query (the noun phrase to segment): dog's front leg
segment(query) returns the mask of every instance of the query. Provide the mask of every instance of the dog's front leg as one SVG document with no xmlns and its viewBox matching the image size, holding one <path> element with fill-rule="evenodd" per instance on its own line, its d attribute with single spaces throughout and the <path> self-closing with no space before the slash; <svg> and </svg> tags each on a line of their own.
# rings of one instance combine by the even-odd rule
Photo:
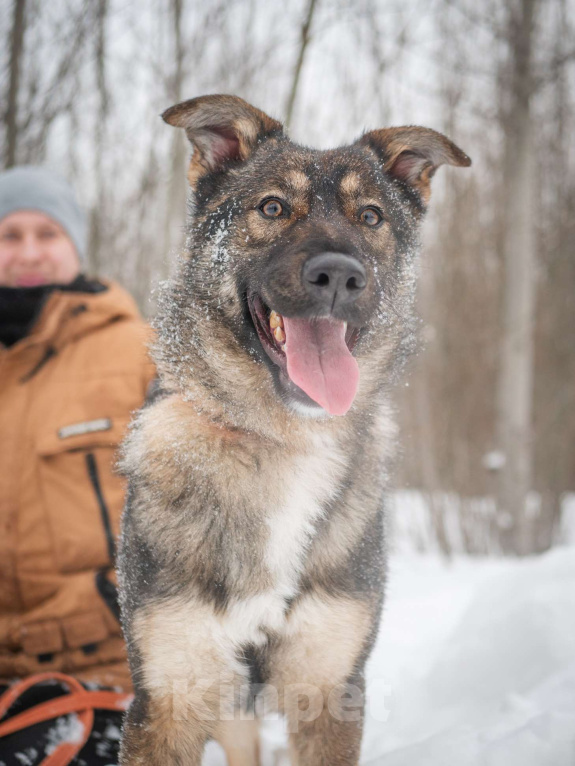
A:
<svg viewBox="0 0 575 766">
<path fill-rule="evenodd" d="M 226 755 L 228 766 L 261 766 L 259 740 L 259 722 L 255 720 L 242 720 L 237 717 L 232 720 L 219 722 L 214 738 L 222 746 Z"/>
<path fill-rule="evenodd" d="M 125 722 L 121 754 L 121 766 L 200 766 L 205 743 L 216 734 L 220 720 L 233 718 L 236 691 L 244 681 L 244 676 L 237 676 L 238 664 L 232 647 L 226 644 L 217 620 L 209 606 L 192 599 L 173 598 L 159 600 L 140 607 L 132 613 L 127 632 L 136 696 Z"/>
<path fill-rule="evenodd" d="M 188 701 L 171 694 L 151 697 L 147 694 L 137 694 L 127 714 L 124 724 L 119 766 L 201 766 L 205 744 L 211 733 L 210 724 L 193 715 L 183 714 Z"/>
<path fill-rule="evenodd" d="M 366 655 L 365 649 L 378 614 L 376 599 L 358 599 L 343 595 L 339 597 L 313 592 L 303 598 L 294 606 L 289 618 L 284 639 L 272 656 L 270 664 L 272 671 L 270 682 L 278 687 L 278 696 L 287 720 L 290 737 L 290 750 L 293 766 L 358 766 L 364 718 L 364 683 L 362 671 Z"/>
<path fill-rule="evenodd" d="M 286 690 L 288 705 L 286 710 L 290 740 L 290 751 L 292 766 L 357 766 L 359 760 L 363 727 L 364 708 L 363 703 L 363 682 L 358 678 L 352 682 L 322 689 L 311 687 L 311 696 L 304 684 L 300 693 L 295 689 L 290 698 L 290 689 Z M 301 705 L 302 697 L 308 699 Z"/>
</svg>

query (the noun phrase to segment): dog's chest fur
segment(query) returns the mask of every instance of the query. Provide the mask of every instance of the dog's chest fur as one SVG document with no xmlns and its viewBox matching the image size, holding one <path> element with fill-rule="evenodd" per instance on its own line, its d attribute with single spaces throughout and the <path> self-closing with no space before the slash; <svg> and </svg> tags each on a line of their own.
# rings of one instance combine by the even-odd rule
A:
<svg viewBox="0 0 575 766">
<path fill-rule="evenodd" d="M 310 439 L 310 448 L 308 452 L 294 457 L 283 479 L 283 495 L 277 508 L 268 508 L 266 515 L 266 521 L 269 531 L 265 553 L 265 560 L 274 582 L 274 589 L 285 598 L 291 598 L 296 592 L 302 564 L 315 532 L 315 522 L 326 513 L 328 503 L 338 495 L 346 460 L 330 436 L 316 436 Z"/>
<path fill-rule="evenodd" d="M 253 490 L 261 497 L 269 496 L 270 501 L 261 511 L 265 532 L 262 536 L 260 556 L 269 576 L 265 579 L 269 585 L 256 594 L 247 598 L 231 596 L 229 604 L 222 621 L 238 641 L 250 640 L 258 644 L 260 629 L 281 630 L 285 623 L 288 601 L 298 593 L 301 575 L 308 552 L 315 536 L 317 523 L 327 512 L 330 503 L 337 497 L 345 469 L 345 458 L 330 435 L 316 435 L 310 437 L 307 450 L 287 459 L 281 474 L 274 476 L 266 471 L 254 478 Z"/>
<path fill-rule="evenodd" d="M 321 520 L 329 521 L 330 508 L 338 498 L 351 461 L 349 445 L 317 423 L 298 428 L 297 435 L 271 441 L 251 434 L 214 429 L 176 398 L 158 403 L 141 414 L 140 427 L 133 434 L 126 451 L 127 463 L 133 460 L 157 477 L 161 476 L 161 495 L 173 497 L 172 506 L 149 502 L 141 508 L 138 502 L 131 508 L 139 534 L 151 550 L 161 550 L 163 560 L 172 562 L 160 576 L 163 591 L 187 593 L 187 602 L 203 602 L 233 641 L 257 641 L 261 629 L 282 630 L 291 599 L 298 595 L 305 566 Z"/>
</svg>

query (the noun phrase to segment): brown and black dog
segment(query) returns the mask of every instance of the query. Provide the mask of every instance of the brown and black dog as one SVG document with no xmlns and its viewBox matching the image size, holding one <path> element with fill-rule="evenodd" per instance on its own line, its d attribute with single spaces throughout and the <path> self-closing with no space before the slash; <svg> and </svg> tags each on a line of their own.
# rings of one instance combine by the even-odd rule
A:
<svg viewBox="0 0 575 766">
<path fill-rule="evenodd" d="M 207 739 L 220 740 L 232 766 L 255 766 L 258 762 L 257 732 L 252 713 L 268 701 L 286 715 L 293 765 L 330 766 L 358 764 L 362 730 L 364 666 L 378 631 L 385 571 L 383 497 L 395 436 L 388 389 L 413 339 L 412 309 L 419 226 L 429 198 L 430 178 L 441 163 L 467 167 L 471 160 L 442 134 L 416 126 L 371 131 L 349 146 L 324 152 L 292 144 L 279 123 L 237 97 L 213 94 L 173 106 L 163 116 L 167 123 L 184 128 L 194 148 L 188 176 L 192 192 L 189 237 L 184 259 L 160 306 L 155 356 L 162 385 L 161 395 L 138 415 L 124 449 L 123 466 L 129 480 L 129 497 L 124 517 L 120 564 L 124 624 L 136 694 L 125 724 L 121 757 L 122 766 L 199 766 Z"/>
</svg>

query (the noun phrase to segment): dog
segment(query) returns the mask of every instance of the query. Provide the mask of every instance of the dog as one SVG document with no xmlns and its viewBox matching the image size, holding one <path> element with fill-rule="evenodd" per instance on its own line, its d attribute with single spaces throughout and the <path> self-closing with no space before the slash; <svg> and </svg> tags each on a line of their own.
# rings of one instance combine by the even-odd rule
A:
<svg viewBox="0 0 575 766">
<path fill-rule="evenodd" d="M 468 166 L 471 160 L 445 136 L 420 126 L 371 130 L 350 146 L 322 152 L 297 145 L 286 136 L 281 123 L 237 97 L 211 94 L 170 107 L 162 116 L 169 125 L 184 128 L 193 148 L 188 177 L 191 189 L 189 237 L 179 271 L 160 301 L 154 355 L 162 385 L 158 397 L 138 414 L 123 448 L 122 466 L 129 481 L 119 560 L 122 614 L 136 696 L 124 724 L 121 766 L 199 766 L 207 740 L 220 741 L 231 766 L 258 765 L 257 715 L 268 703 L 286 716 L 292 765 L 345 766 L 358 763 L 364 714 L 364 667 L 378 632 L 385 576 L 383 493 L 396 439 L 389 389 L 414 341 L 413 303 L 419 228 L 429 200 L 431 177 L 440 165 Z"/>
</svg>

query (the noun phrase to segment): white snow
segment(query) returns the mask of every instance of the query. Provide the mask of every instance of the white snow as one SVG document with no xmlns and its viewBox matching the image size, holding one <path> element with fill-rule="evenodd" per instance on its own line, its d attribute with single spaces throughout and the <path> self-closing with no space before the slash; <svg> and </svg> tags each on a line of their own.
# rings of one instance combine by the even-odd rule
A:
<svg viewBox="0 0 575 766">
<path fill-rule="evenodd" d="M 541 556 L 521 560 L 457 557 L 449 564 L 433 554 L 424 555 L 397 553 L 391 559 L 386 604 L 379 639 L 367 668 L 368 706 L 361 764 L 365 766 L 571 766 L 575 763 L 575 547 L 559 547 Z M 263 733 L 263 766 L 278 766 L 288 762 L 281 754 L 286 742 L 281 722 L 267 721 Z M 205 753 L 204 766 L 223 766 L 225 761 L 219 747 L 212 742 Z"/>
<path fill-rule="evenodd" d="M 35 748 L 31 747 L 21 752 L 16 752 L 14 755 L 15 758 L 21 766 L 33 766 L 37 758 L 38 754 L 37 750 Z"/>
<path fill-rule="evenodd" d="M 57 718 L 54 724 L 49 730 L 46 737 L 45 751 L 46 755 L 51 755 L 61 744 L 68 743 L 78 743 L 82 741 L 85 731 L 84 725 L 76 714 L 73 713 L 68 715 Z"/>
<path fill-rule="evenodd" d="M 387 723 L 367 722 L 362 763 L 374 766 L 435 766 L 457 764 L 469 766 L 572 766 L 575 762 L 575 549 L 566 547 L 527 560 L 458 559 L 450 565 L 428 556 L 401 556 L 392 561 L 387 607 L 379 640 L 368 669 L 368 678 L 384 677 L 392 692 L 386 703 L 390 713 Z"/>
</svg>

